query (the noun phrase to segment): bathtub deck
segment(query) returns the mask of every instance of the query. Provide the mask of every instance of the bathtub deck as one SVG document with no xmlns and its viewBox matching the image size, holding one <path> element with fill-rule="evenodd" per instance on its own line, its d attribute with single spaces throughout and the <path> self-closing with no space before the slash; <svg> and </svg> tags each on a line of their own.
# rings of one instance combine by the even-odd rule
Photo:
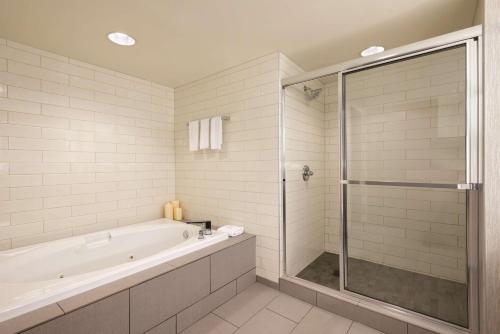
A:
<svg viewBox="0 0 500 334">
<path fill-rule="evenodd" d="M 254 283 L 241 293 L 231 299 L 182 332 L 184 334 L 228 334 L 232 333 L 243 334 L 263 334 L 268 333 L 285 334 L 289 333 L 298 334 L 314 334 L 318 333 L 341 334 L 381 334 L 381 332 L 356 322 L 324 310 L 259 283 Z"/>
<path fill-rule="evenodd" d="M 30 334 L 52 333 L 56 334 L 77 333 L 137 334 L 174 333 L 186 329 L 201 318 L 254 283 L 256 279 L 255 256 L 256 236 L 245 234 L 225 240 L 131 275 L 33 310 L 0 322 L 0 333 L 5 334 L 23 333 Z"/>
</svg>

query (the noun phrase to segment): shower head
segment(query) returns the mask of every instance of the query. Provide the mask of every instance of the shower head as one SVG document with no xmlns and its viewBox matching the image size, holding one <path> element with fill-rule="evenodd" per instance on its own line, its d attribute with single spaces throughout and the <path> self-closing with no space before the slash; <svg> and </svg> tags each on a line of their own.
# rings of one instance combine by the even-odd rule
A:
<svg viewBox="0 0 500 334">
<path fill-rule="evenodd" d="M 322 92 L 322 88 L 314 89 L 311 88 L 305 85 L 304 86 L 304 92 L 308 100 L 313 100 L 318 97 L 321 92 Z"/>
</svg>

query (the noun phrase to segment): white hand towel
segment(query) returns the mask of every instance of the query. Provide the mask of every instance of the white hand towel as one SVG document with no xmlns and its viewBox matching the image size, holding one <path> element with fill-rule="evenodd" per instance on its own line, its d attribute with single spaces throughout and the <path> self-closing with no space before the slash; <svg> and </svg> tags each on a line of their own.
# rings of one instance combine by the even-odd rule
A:
<svg viewBox="0 0 500 334">
<path fill-rule="evenodd" d="M 196 120 L 194 121 L 190 121 L 189 124 L 189 151 L 197 151 L 199 148 L 199 122 L 200 121 Z"/>
<path fill-rule="evenodd" d="M 229 235 L 228 236 L 232 237 L 240 235 L 244 233 L 244 228 L 243 226 L 229 225 L 225 225 L 221 227 L 216 231 L 220 231 L 225 233 Z"/>
<path fill-rule="evenodd" d="M 204 119 L 200 120 L 200 131 L 199 148 L 202 149 L 208 149 L 209 147 L 209 125 L 210 121 L 207 117 L 207 119 Z"/>
<path fill-rule="evenodd" d="M 218 150 L 222 149 L 222 129 L 223 131 L 222 124 L 222 117 L 220 116 L 215 116 L 217 117 L 212 117 L 210 120 L 210 145 L 211 149 Z"/>
</svg>

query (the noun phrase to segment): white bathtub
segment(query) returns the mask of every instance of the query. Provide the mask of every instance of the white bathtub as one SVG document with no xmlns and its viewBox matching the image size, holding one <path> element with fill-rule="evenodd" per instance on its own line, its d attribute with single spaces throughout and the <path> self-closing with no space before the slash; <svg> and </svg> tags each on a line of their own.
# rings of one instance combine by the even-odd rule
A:
<svg viewBox="0 0 500 334">
<path fill-rule="evenodd" d="M 199 227 L 163 219 L 45 243 L 0 252 L 0 322 L 8 319 L 132 274 L 227 239 L 227 234 L 215 232 L 201 240 L 198 239 Z"/>
</svg>

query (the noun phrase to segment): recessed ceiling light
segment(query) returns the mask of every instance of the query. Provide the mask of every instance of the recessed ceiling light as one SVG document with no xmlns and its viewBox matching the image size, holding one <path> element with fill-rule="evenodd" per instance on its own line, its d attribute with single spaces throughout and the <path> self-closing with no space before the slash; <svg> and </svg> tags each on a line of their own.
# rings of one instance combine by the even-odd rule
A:
<svg viewBox="0 0 500 334">
<path fill-rule="evenodd" d="M 125 33 L 119 32 L 112 32 L 108 34 L 108 39 L 114 43 L 119 45 L 126 46 L 131 46 L 135 44 L 136 42 L 134 38 Z"/>
<path fill-rule="evenodd" d="M 379 53 L 383 52 L 385 50 L 384 47 L 380 46 L 371 46 L 361 51 L 361 56 L 365 57 L 373 55 Z"/>
</svg>

